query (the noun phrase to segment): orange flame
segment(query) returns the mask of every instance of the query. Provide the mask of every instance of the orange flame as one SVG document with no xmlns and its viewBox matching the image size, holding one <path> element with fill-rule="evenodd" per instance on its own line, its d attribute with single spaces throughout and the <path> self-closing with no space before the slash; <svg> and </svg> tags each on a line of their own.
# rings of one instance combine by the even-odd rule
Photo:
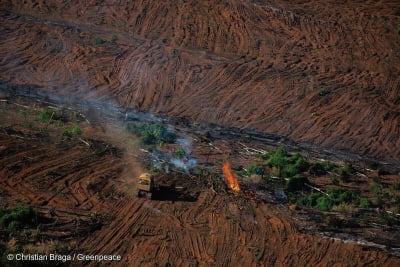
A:
<svg viewBox="0 0 400 267">
<path fill-rule="evenodd" d="M 236 174 L 232 171 L 230 163 L 227 160 L 223 165 L 223 172 L 225 176 L 225 181 L 229 189 L 230 189 L 236 193 L 240 191 L 240 187 L 238 182 L 238 178 Z"/>
</svg>

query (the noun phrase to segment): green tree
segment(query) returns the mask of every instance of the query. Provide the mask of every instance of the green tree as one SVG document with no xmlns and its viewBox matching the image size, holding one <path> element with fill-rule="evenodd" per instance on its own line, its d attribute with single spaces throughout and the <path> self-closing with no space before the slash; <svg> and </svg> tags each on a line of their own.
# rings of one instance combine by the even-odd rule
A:
<svg viewBox="0 0 400 267">
<path fill-rule="evenodd" d="M 292 177 L 303 172 L 307 170 L 310 164 L 298 153 L 292 154 L 294 155 L 289 155 L 285 149 L 281 147 L 271 153 L 267 163 L 268 167 L 274 167 L 278 169 L 278 176 L 281 178 L 288 177 Z"/>
<path fill-rule="evenodd" d="M 283 170 L 285 166 L 286 166 L 288 162 L 287 157 L 287 152 L 285 148 L 280 147 L 271 155 L 267 163 L 269 167 L 276 167 L 278 170 L 278 174 L 279 178 L 283 178 Z"/>
</svg>

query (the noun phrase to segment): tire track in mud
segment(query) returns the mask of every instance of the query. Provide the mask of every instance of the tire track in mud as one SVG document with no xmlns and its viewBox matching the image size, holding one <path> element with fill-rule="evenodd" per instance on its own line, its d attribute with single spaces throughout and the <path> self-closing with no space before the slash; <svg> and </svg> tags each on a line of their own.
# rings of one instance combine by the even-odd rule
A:
<svg viewBox="0 0 400 267">
<path fill-rule="evenodd" d="M 379 251 L 366 251 L 360 246 L 302 233 L 299 227 L 290 216 L 285 207 L 267 204 L 224 192 L 216 193 L 210 189 L 200 186 L 200 182 L 181 174 L 163 175 L 164 179 L 172 184 L 175 180 L 184 179 L 187 187 L 200 193 L 195 201 L 160 201 L 135 198 L 124 192 L 116 190 L 125 158 L 123 153 L 117 153 L 110 144 L 100 141 L 89 140 L 90 148 L 78 141 L 58 142 L 40 135 L 34 136 L 28 133 L 32 130 L 6 131 L 0 130 L 0 167 L 0 186 L 8 192 L 4 202 L 8 206 L 27 204 L 40 207 L 42 211 L 55 206 L 59 222 L 58 226 L 48 226 L 47 231 L 54 231 L 53 236 L 72 236 L 76 242 L 73 249 L 80 253 L 93 254 L 115 254 L 123 256 L 121 264 L 136 266 L 142 264 L 152 266 L 169 263 L 175 265 L 210 265 L 237 266 L 283 265 L 350 264 L 354 261 L 362 264 L 374 261 L 384 264 L 397 265 L 399 260 Z M 77 224 L 81 217 L 87 220 L 97 213 L 103 215 L 107 215 L 109 219 L 102 221 L 100 228 L 85 233 L 85 226 Z M 60 171 L 61 176 L 41 175 L 47 170 Z M 42 188 L 31 187 L 30 183 L 41 185 Z M 119 140 L 116 144 L 124 147 L 124 142 Z M 90 265 L 96 265 L 96 262 L 86 262 Z M 82 233 L 77 236 L 71 233 Z M 25 156 L 29 161 L 22 160 Z M 60 185 L 64 187 L 57 190 Z"/>
<path fill-rule="evenodd" d="M 22 199 L 29 199 L 33 205 L 66 205 L 71 208 L 86 206 L 89 210 L 99 202 L 98 196 L 93 194 L 90 189 L 91 183 L 97 183 L 105 189 L 107 189 L 107 182 L 99 181 L 99 177 L 110 174 L 115 177 L 119 174 L 123 165 L 114 160 L 98 157 L 99 151 L 92 150 L 75 143 L 72 149 L 64 144 L 52 144 L 48 137 L 46 141 L 42 140 L 40 145 L 37 144 L 38 139 L 31 139 L 28 137 L 24 139 L 7 139 L 8 135 L 2 132 L 0 146 L 7 148 L 2 151 L 2 157 L 0 161 L 2 177 L 1 183 L 4 189 L 18 195 L 22 196 Z"/>
<path fill-rule="evenodd" d="M 392 33 L 382 33 L 385 24 L 395 17 L 385 12 L 385 19 L 380 20 L 378 14 L 394 7 L 391 1 L 375 10 L 368 4 L 353 10 L 340 5 L 324 7 L 322 11 L 314 12 L 314 6 L 295 4 L 291 7 L 282 8 L 283 3 L 275 3 L 279 8 L 249 1 L 242 3 L 213 3 L 212 8 L 209 4 L 189 2 L 182 4 L 151 4 L 143 2 L 130 3 L 105 8 L 92 6 L 86 11 L 90 18 L 103 17 L 101 25 L 91 25 L 86 18 L 60 10 L 61 6 L 53 5 L 54 12 L 63 16 L 38 13 L 43 20 L 61 18 L 62 23 L 49 24 L 38 30 L 44 32 L 57 32 L 64 44 L 65 52 L 53 55 L 32 44 L 26 45 L 26 35 L 7 39 L 18 42 L 17 65 L 19 57 L 24 58 L 26 53 L 44 55 L 37 66 L 44 64 L 45 68 L 27 69 L 15 68 L 20 83 L 37 83 L 45 87 L 58 88 L 101 98 L 113 97 L 126 106 L 211 122 L 242 127 L 248 127 L 285 136 L 294 140 L 311 141 L 324 146 L 340 148 L 383 159 L 396 160 L 400 157 L 395 149 L 399 144 L 397 140 L 399 119 L 396 102 L 399 80 L 388 67 L 394 62 Z M 109 39 L 114 30 L 120 39 L 116 46 L 106 45 L 93 47 L 89 38 L 74 40 L 76 26 L 69 27 L 68 23 L 82 26 L 81 31 L 92 31 Z M 57 71 L 49 67 L 56 65 L 71 53 L 82 53 L 78 51 L 87 51 L 73 62 L 64 59 L 62 70 Z M 349 103 L 353 114 L 349 117 L 337 108 L 342 102 Z M 27 20 L 18 26 L 33 38 L 31 20 Z M 323 88 L 330 88 L 331 94 L 322 99 L 313 97 Z M 13 65 L 3 65 L 5 79 L 9 79 Z M 131 29 L 129 23 L 124 26 L 123 20 L 141 21 L 135 29 Z M 46 9 L 32 1 L 25 4 L 33 10 Z M 20 4 L 15 7 L 18 12 L 29 13 L 30 9 Z M 155 18 L 151 14 L 156 10 L 166 15 Z M 323 124 L 317 123 L 311 114 L 316 113 Z M 373 133 L 376 128 L 380 129 L 377 143 Z M 22 66 L 35 64 L 36 59 L 32 58 Z M 349 131 L 343 131 L 338 124 L 339 120 Z M 188 7 L 196 8 L 188 14 L 183 15 Z M 114 16 L 122 9 L 127 16 Z M 2 47 L 7 48 L 13 42 L 4 42 Z M 106 64 L 118 60 L 117 67 Z M 375 110 L 373 117 L 364 109 Z M 375 92 L 383 91 L 384 95 L 374 96 Z M 329 136 L 321 136 L 320 132 L 327 132 Z M 6 9 L 14 9 L 11 2 Z M 118 49 L 118 53 L 108 53 L 114 49 Z M 94 14 L 94 9 L 104 12 Z M 364 133 L 359 134 L 360 124 Z M 71 2 L 71 10 L 77 7 Z M 44 45 L 52 40 L 43 40 Z M 168 25 L 172 25 L 172 36 Z M 363 30 L 367 24 L 370 30 Z M 373 36 L 387 36 L 378 39 Z M 206 106 L 197 103 L 211 103 Z M 209 18 L 205 22 L 204 13 Z M 117 58 L 122 54 L 122 62 Z M 13 22 L 19 19 L 14 16 Z M 309 84 L 311 77 L 314 82 Z"/>
<path fill-rule="evenodd" d="M 370 251 L 362 251 L 359 247 L 331 239 L 317 238 L 300 232 L 283 211 L 276 207 L 262 204 L 256 204 L 251 201 L 245 202 L 235 197 L 204 191 L 195 203 L 183 203 L 177 202 L 172 204 L 140 199 L 131 199 L 117 203 L 119 217 L 109 226 L 110 230 L 96 238 L 90 238 L 83 243 L 89 247 L 94 242 L 99 245 L 100 249 L 95 249 L 96 253 L 125 253 L 123 261 L 133 264 L 144 263 L 150 265 L 166 263 L 183 264 L 219 264 L 225 266 L 233 265 L 250 266 L 259 266 L 259 264 L 287 265 L 298 264 L 311 265 L 332 263 L 345 264 L 351 261 L 361 263 L 377 261 L 388 263 L 392 260 L 381 256 L 378 252 Z"/>
</svg>

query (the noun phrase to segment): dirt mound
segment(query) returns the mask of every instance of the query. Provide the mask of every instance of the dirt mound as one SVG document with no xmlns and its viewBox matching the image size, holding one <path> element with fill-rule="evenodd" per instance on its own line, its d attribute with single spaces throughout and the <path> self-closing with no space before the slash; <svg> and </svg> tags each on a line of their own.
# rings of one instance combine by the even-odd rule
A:
<svg viewBox="0 0 400 267">
<path fill-rule="evenodd" d="M 2 1 L 0 56 L 0 79 L 11 83 L 40 86 L 46 90 L 90 97 L 113 99 L 126 106 L 221 124 L 252 128 L 323 146 L 347 150 L 385 160 L 399 162 L 400 132 L 400 85 L 398 57 L 399 37 L 396 29 L 400 12 L 397 1 L 363 2 L 345 1 L 340 3 L 329 1 L 322 4 L 318 1 L 301 2 L 237 0 L 204 2 L 194 1 L 62 1 L 49 3 L 35 0 L 22 1 Z"/>
</svg>

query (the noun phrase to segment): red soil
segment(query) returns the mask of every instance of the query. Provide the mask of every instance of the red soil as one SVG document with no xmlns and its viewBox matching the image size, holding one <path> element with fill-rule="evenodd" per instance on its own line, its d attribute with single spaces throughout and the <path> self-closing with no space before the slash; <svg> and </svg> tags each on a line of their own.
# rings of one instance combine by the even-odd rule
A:
<svg viewBox="0 0 400 267">
<path fill-rule="evenodd" d="M 129 154 L 128 139 L 122 142 L 112 137 L 117 130 L 102 132 L 92 126 L 88 129 L 83 121 L 80 126 L 98 139 L 89 139 L 84 134 L 82 140 L 89 142 L 90 146 L 78 140 L 59 141 L 60 130 L 50 124 L 44 133 L 38 130 L 45 125 L 35 120 L 35 114 L 22 115 L 18 106 L 1 102 L 2 111 L 0 138 L 0 186 L 3 191 L 0 195 L 2 206 L 33 205 L 47 218 L 50 209 L 54 208 L 54 215 L 50 222 L 41 224 L 41 243 L 31 243 L 32 251 L 37 251 L 39 246 L 44 246 L 43 251 L 51 251 L 56 247 L 63 247 L 70 251 L 88 254 L 117 254 L 122 256 L 122 261 L 130 266 L 151 266 L 171 264 L 175 266 L 206 265 L 251 266 L 304 266 L 329 265 L 346 266 L 351 264 L 393 266 L 399 265 L 400 261 L 384 252 L 376 251 L 355 244 L 308 234 L 301 230 L 304 222 L 294 219 L 290 211 L 282 206 L 266 204 L 257 200 L 210 189 L 203 185 L 206 176 L 199 180 L 183 174 L 161 174 L 156 177 L 159 184 L 184 186 L 197 198 L 192 201 L 162 201 L 133 198 L 134 171 L 124 178 L 124 173 L 129 167 L 125 155 Z M 101 229 L 89 227 L 94 213 L 102 224 Z M 20 123 L 28 120 L 32 122 L 33 129 L 24 128 Z M 112 262 L 117 267 L 122 263 Z M 68 262 L 74 266 L 79 262 Z M 58 240 L 58 246 L 51 240 Z"/>
<path fill-rule="evenodd" d="M 323 1 L 294 1 L 209 1 L 40 1 L 36 0 L 22 1 L 8 0 L 1 3 L 0 9 L 7 12 L 1 16 L 0 69 L 0 80 L 15 84 L 38 85 L 49 91 L 60 91 L 70 94 L 114 99 L 123 105 L 170 115 L 242 127 L 249 127 L 303 141 L 349 151 L 399 163 L 400 153 L 400 93 L 399 36 L 396 32 L 400 11 L 397 1 Z M 94 38 L 110 39 L 117 37 L 116 43 L 93 44 Z M 322 96 L 317 95 L 323 89 L 329 90 L 329 94 Z"/>
<path fill-rule="evenodd" d="M 115 101 L 122 105 L 169 115 L 239 127 L 248 127 L 323 146 L 343 149 L 384 160 L 400 163 L 400 93 L 399 36 L 396 31 L 400 12 L 398 1 L 294 1 L 233 0 L 221 1 L 81 1 L 5 0 L 0 2 L 0 82 L 12 85 L 38 86 L 47 91 Z M 87 217 L 96 212 L 108 217 L 101 229 L 65 241 L 71 249 L 89 254 L 121 254 L 125 262 L 132 266 L 157 264 L 250 266 L 269 265 L 285 266 L 350 265 L 400 266 L 399 260 L 379 251 L 368 250 L 356 244 L 313 236 L 300 231 L 302 223 L 293 219 L 287 209 L 195 186 L 199 196 L 196 202 L 157 201 L 132 198 L 131 185 L 123 146 L 116 140 L 92 141 L 90 147 L 79 141 L 59 142 L 52 137 L 47 139 L 28 130 L 13 125 L 19 132 L 0 131 L 0 186 L 6 193 L 1 199 L 2 206 L 33 205 L 46 209 L 54 206 L 63 226 L 44 225 L 56 236 L 71 238 L 77 216 Z M 2 106 L 2 126 L 9 126 L 6 113 L 8 109 Z M 96 129 L 85 129 L 84 133 L 97 138 Z M 317 95 L 323 88 L 330 92 L 324 96 Z M 97 37 L 108 41 L 102 44 L 95 44 Z M 55 169 L 60 175 L 45 175 Z M 174 181 L 180 177 L 168 177 Z"/>
</svg>

